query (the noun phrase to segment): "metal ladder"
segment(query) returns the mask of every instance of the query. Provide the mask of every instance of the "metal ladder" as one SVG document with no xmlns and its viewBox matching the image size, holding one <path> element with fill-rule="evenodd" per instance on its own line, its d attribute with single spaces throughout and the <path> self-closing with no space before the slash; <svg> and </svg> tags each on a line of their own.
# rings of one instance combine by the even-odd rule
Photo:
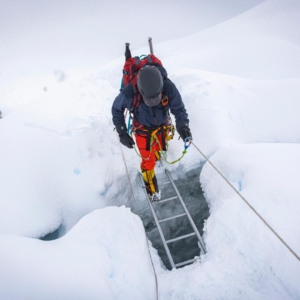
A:
<svg viewBox="0 0 300 300">
<path fill-rule="evenodd" d="M 197 228 L 188 211 L 178 190 L 171 176 L 170 172 L 166 168 L 165 172 L 167 176 L 170 181 L 162 184 L 160 186 L 169 184 L 173 184 L 172 185 L 177 196 L 176 196 L 161 200 L 154 204 L 158 205 L 172 200 L 179 199 L 182 206 L 184 210 L 184 213 L 167 218 L 159 220 L 158 219 L 152 203 L 149 201 L 145 187 L 144 189 L 146 196 L 148 202 L 156 224 L 161 238 L 167 255 L 169 259 L 172 268 L 175 268 L 186 265 L 195 261 L 194 259 L 189 260 L 179 263 L 175 264 L 171 255 L 168 244 L 174 242 L 196 235 L 199 241 L 199 245 L 201 249 L 204 253 L 207 253 L 205 245 L 203 240 Z M 160 224 L 167 221 L 178 218 L 182 217 L 186 215 L 192 227 L 194 232 L 175 238 L 167 240 L 165 238 L 162 230 Z M 142 175 L 140 173 L 140 178 L 144 188 L 144 183 Z"/>
</svg>

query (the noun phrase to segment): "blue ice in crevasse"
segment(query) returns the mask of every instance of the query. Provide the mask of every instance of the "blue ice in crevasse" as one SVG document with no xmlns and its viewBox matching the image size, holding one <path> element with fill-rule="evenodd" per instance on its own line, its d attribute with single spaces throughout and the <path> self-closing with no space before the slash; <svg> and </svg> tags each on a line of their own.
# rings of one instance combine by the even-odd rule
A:
<svg viewBox="0 0 300 300">
<path fill-rule="evenodd" d="M 105 196 L 107 193 L 109 189 L 108 186 L 107 188 L 106 186 L 104 191 L 100 193 L 101 196 Z"/>
<path fill-rule="evenodd" d="M 238 183 L 238 190 L 241 191 L 242 191 L 242 182 L 240 180 Z"/>
<path fill-rule="evenodd" d="M 74 174 L 76 175 L 80 175 L 81 171 L 79 168 L 75 168 L 73 171 Z"/>
</svg>

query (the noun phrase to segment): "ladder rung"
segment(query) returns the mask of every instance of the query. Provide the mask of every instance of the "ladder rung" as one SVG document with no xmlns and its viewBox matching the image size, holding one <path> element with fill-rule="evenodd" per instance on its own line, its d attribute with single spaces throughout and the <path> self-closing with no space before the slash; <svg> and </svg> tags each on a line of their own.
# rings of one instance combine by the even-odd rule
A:
<svg viewBox="0 0 300 300">
<path fill-rule="evenodd" d="M 195 259 L 190 259 L 192 260 L 188 260 L 181 263 L 175 264 L 176 268 L 177 267 L 189 264 L 195 262 Z"/>
<path fill-rule="evenodd" d="M 169 243 L 183 239 L 193 236 L 197 233 L 194 232 L 177 238 L 171 239 L 166 241 L 166 243 Z"/>
<path fill-rule="evenodd" d="M 187 214 L 185 213 L 171 217 L 160 220 L 159 219 L 159 223 L 167 221 L 173 219 L 181 217 Z"/>
<path fill-rule="evenodd" d="M 162 200 L 159 200 L 157 203 L 157 204 L 165 202 L 176 199 L 177 198 L 179 197 L 177 196 L 176 196 Z"/>
<path fill-rule="evenodd" d="M 170 181 L 166 182 L 158 185 L 161 186 L 166 185 L 172 183 Z"/>
</svg>

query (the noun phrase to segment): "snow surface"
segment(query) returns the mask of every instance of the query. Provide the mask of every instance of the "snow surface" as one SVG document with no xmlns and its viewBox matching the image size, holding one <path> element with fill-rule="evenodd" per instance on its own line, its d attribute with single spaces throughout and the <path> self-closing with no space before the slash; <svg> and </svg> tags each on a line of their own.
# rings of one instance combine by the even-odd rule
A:
<svg viewBox="0 0 300 300">
<path fill-rule="evenodd" d="M 124 207 L 120 208 L 110 207 L 101 210 L 97 210 L 84 217 L 69 233 L 60 239 L 48 242 L 16 236 L 1 235 L 1 276 L 0 280 L 1 292 L 1 299 L 97 299 L 102 296 L 106 299 L 119 299 L 125 290 L 126 299 L 153 299 L 155 295 L 155 284 L 151 276 L 152 268 L 149 256 L 143 255 L 148 251 L 147 244 L 141 220 L 128 209 Z M 131 264 L 135 268 L 129 268 Z"/>
<path fill-rule="evenodd" d="M 137 213 L 132 197 L 117 137 L 113 129 L 110 110 L 113 99 L 117 96 L 122 64 L 125 58 L 121 57 L 92 73 L 55 71 L 53 75 L 25 78 L 3 86 L 0 103 L 3 118 L 0 122 L 0 299 L 155 299 L 155 281 L 141 220 L 125 206 Z M 182 95 L 190 117 L 190 124 L 195 143 L 299 256 L 300 254 L 299 200 L 300 158 L 300 103 L 300 59 L 299 38 L 300 9 L 298 1 L 276 1 L 265 2 L 245 13 L 191 36 L 155 45 L 155 52 L 163 62 Z M 150 248 L 158 279 L 159 299 L 300 299 L 300 263 L 210 166 L 206 162 L 199 178 L 210 209 L 210 216 L 205 224 L 204 237 L 208 253 L 201 256 L 201 263 L 170 271 L 163 267 L 155 249 Z M 169 168 L 175 174 L 199 167 L 205 160 L 194 147 L 189 147 L 188 153 L 180 163 Z M 134 151 L 123 148 L 131 181 L 138 188 L 136 175 L 139 169 L 139 159 Z M 175 138 L 171 144 L 168 156 L 170 160 L 179 157 L 183 143 Z M 56 230 L 60 238 L 53 241 L 43 241 L 36 239 Z M 147 52 L 147 48 L 134 50 L 134 55 Z M 136 201 L 146 201 L 142 196 Z"/>
</svg>

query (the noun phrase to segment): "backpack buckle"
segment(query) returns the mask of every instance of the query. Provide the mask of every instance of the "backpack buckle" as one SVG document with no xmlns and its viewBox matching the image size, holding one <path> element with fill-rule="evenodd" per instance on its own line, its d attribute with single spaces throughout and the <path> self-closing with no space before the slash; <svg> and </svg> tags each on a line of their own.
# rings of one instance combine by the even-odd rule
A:
<svg viewBox="0 0 300 300">
<path fill-rule="evenodd" d="M 167 96 L 163 98 L 161 102 L 164 107 L 168 105 L 168 97 Z"/>
</svg>

